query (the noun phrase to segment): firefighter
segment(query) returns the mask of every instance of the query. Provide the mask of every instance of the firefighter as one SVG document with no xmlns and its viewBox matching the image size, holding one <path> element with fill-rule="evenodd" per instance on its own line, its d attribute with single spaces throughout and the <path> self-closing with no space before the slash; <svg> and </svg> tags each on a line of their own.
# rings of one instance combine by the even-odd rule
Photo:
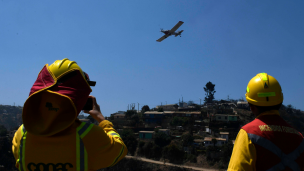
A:
<svg viewBox="0 0 304 171">
<path fill-rule="evenodd" d="M 246 94 L 245 95 L 252 112 L 256 117 L 253 121 L 243 126 L 239 132 L 235 141 L 234 147 L 228 168 L 228 171 L 262 171 L 271 170 L 275 171 L 280 170 L 290 170 L 299 171 L 304 169 L 304 143 L 302 134 L 300 133 L 280 117 L 279 110 L 283 101 L 283 94 L 279 82 L 273 77 L 265 73 L 259 73 L 249 81 Z"/>
<path fill-rule="evenodd" d="M 37 79 L 32 87 L 28 98 L 24 104 L 22 115 L 23 123 L 16 132 L 13 141 L 12 149 L 16 162 L 16 166 L 19 170 L 26 171 L 54 170 L 71 171 L 97 170 L 103 168 L 109 167 L 114 165 L 126 155 L 128 151 L 123 141 L 120 136 L 113 127 L 113 124 L 105 119 L 100 110 L 95 97 L 89 95 L 93 90 L 89 87 L 95 85 L 95 82 L 89 80 L 89 76 L 81 69 L 77 63 L 66 59 L 56 61 L 50 65 L 46 64 L 39 73 Z M 99 124 L 97 125 L 81 122 L 77 117 L 85 105 L 88 98 L 92 98 L 93 104 L 91 104 L 92 109 L 85 112 L 90 114 Z"/>
</svg>

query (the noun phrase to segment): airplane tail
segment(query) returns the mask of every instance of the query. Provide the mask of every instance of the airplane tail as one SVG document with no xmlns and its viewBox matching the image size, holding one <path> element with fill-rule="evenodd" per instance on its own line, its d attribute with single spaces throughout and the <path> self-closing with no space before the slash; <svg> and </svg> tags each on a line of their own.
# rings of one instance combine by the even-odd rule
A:
<svg viewBox="0 0 304 171">
<path fill-rule="evenodd" d="M 175 35 L 175 37 L 180 36 L 181 38 L 181 33 L 185 30 L 182 30 L 178 32 L 179 33 Z"/>
</svg>

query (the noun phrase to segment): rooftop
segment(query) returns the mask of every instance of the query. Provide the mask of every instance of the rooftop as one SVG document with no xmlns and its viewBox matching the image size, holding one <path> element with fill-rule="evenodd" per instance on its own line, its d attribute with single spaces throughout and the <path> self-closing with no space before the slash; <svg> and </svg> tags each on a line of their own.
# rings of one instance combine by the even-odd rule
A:
<svg viewBox="0 0 304 171">
<path fill-rule="evenodd" d="M 147 111 L 143 114 L 163 114 L 164 112 L 151 111 Z"/>
<path fill-rule="evenodd" d="M 204 141 L 212 141 L 212 139 L 216 139 L 218 141 L 226 141 L 226 139 L 224 138 L 219 138 L 209 137 L 205 137 Z"/>
<path fill-rule="evenodd" d="M 215 116 L 236 116 L 238 115 L 226 114 L 215 114 Z"/>
<path fill-rule="evenodd" d="M 176 104 L 169 104 L 165 105 L 157 106 L 156 107 L 169 106 L 179 106 Z"/>
<path fill-rule="evenodd" d="M 125 116 L 125 114 L 114 114 L 114 116 Z"/>
<path fill-rule="evenodd" d="M 193 141 L 197 143 L 200 143 L 205 141 L 202 139 L 194 139 Z"/>
<path fill-rule="evenodd" d="M 220 132 L 220 134 L 227 135 L 229 135 L 229 132 Z"/>
<path fill-rule="evenodd" d="M 237 104 L 248 104 L 248 102 L 238 101 Z"/>
<path fill-rule="evenodd" d="M 139 131 L 139 133 L 154 133 L 154 131 Z"/>
</svg>

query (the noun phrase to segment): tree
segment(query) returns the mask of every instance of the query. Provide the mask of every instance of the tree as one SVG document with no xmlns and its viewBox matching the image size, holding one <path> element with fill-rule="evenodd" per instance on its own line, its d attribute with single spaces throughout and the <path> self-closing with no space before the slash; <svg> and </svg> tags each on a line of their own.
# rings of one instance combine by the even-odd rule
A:
<svg viewBox="0 0 304 171">
<path fill-rule="evenodd" d="M 230 159 L 233 149 L 233 145 L 231 141 L 229 141 L 227 145 L 226 143 L 223 147 L 222 145 L 222 153 L 221 157 L 220 157 L 224 164 L 228 165 L 227 166 L 227 168 L 230 160 Z"/>
<path fill-rule="evenodd" d="M 133 115 L 138 113 L 135 111 L 137 110 L 127 110 L 127 112 L 125 114 L 126 117 L 129 118 Z"/>
<path fill-rule="evenodd" d="M 194 102 L 191 100 L 190 101 L 189 100 L 187 104 L 189 105 L 187 106 L 190 106 L 194 105 Z"/>
<path fill-rule="evenodd" d="M 169 136 L 163 132 L 159 132 L 155 134 L 154 140 L 155 144 L 161 147 L 161 148 L 168 145 L 169 143 L 170 145 L 171 140 L 170 136 Z"/>
<path fill-rule="evenodd" d="M 153 153 L 151 149 L 153 148 L 154 144 L 150 141 L 148 142 L 146 142 L 143 147 L 144 154 L 146 158 L 152 158 L 153 157 Z"/>
<path fill-rule="evenodd" d="M 0 140 L 0 165 L 4 166 L 3 170 L 15 170 L 15 159 L 12 152 L 12 146 L 11 141 L 10 139 L 6 137 L 2 137 Z"/>
<path fill-rule="evenodd" d="M 163 107 L 162 109 L 161 107 L 156 110 L 159 112 L 163 112 Z"/>
<path fill-rule="evenodd" d="M 153 144 L 153 146 L 151 150 L 152 152 L 152 158 L 158 159 L 159 160 L 161 158 L 162 154 L 162 147 L 158 146 L 157 144 Z"/>
<path fill-rule="evenodd" d="M 185 133 L 187 134 L 183 134 L 181 137 L 183 144 L 183 146 L 187 146 L 192 143 L 193 143 L 194 139 L 194 137 L 189 133 Z"/>
<path fill-rule="evenodd" d="M 141 113 L 143 114 L 147 111 L 150 111 L 150 109 L 148 105 L 144 105 L 141 109 Z"/>
<path fill-rule="evenodd" d="M 129 153 L 133 156 L 135 153 L 138 142 L 135 135 L 134 134 L 132 130 L 128 129 L 124 129 L 120 135 L 124 142 L 127 147 Z"/>
<path fill-rule="evenodd" d="M 8 133 L 6 128 L 2 125 L 0 125 L 0 136 L 6 136 L 7 134 Z"/>
<path fill-rule="evenodd" d="M 114 121 L 112 120 L 114 120 L 114 116 L 112 114 L 110 117 L 110 120 Z"/>
<path fill-rule="evenodd" d="M 138 146 L 137 156 L 138 155 L 144 155 L 145 153 L 144 152 L 144 148 L 145 142 L 143 141 L 139 141 Z"/>
<path fill-rule="evenodd" d="M 214 88 L 215 86 L 215 84 L 211 84 L 213 83 L 209 81 L 204 88 L 205 93 L 206 92 L 205 94 L 206 96 L 204 101 L 207 103 L 211 103 L 213 101 L 214 97 L 214 93 L 216 92 Z"/>
<path fill-rule="evenodd" d="M 182 163 L 184 156 L 184 151 L 181 149 L 175 144 L 171 144 L 167 146 L 163 149 L 163 157 L 166 159 L 170 159 L 168 160 L 172 163 Z"/>
<path fill-rule="evenodd" d="M 288 106 L 287 104 L 286 110 L 288 114 L 293 114 L 293 110 L 294 108 L 290 103 Z"/>
<path fill-rule="evenodd" d="M 140 118 L 138 114 L 133 114 L 131 117 L 131 118 L 134 123 L 135 124 L 139 122 Z"/>
<path fill-rule="evenodd" d="M 214 138 L 213 137 L 212 142 L 214 145 L 215 148 L 215 144 L 217 143 L 217 140 Z"/>
<path fill-rule="evenodd" d="M 183 118 L 175 116 L 171 121 L 170 124 L 173 126 L 184 126 L 188 124 L 189 120 L 188 118 Z"/>
</svg>

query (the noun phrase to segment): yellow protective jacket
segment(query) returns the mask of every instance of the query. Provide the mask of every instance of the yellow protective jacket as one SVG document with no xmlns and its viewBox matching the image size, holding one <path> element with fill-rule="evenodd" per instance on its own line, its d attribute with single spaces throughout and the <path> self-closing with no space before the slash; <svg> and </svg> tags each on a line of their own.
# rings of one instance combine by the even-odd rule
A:
<svg viewBox="0 0 304 171">
<path fill-rule="evenodd" d="M 83 76 L 80 70 L 76 69 L 69 70 L 61 75 L 57 78 L 49 69 L 47 63 L 40 72 L 37 79 L 32 87 L 28 98 L 24 104 L 22 115 L 23 123 L 15 134 L 12 147 L 13 153 L 16 160 L 16 167 L 23 171 L 73 171 L 96 170 L 114 165 L 126 155 L 128 151 L 120 136 L 113 128 L 112 123 L 106 120 L 102 121 L 98 126 L 81 122 L 76 118 L 85 104 L 89 95 L 92 90 Z"/>
<path fill-rule="evenodd" d="M 101 168 L 109 167 L 114 165 L 126 155 L 128 150 L 119 135 L 112 126 L 112 123 L 106 120 L 101 122 L 98 126 L 92 124 L 88 124 L 77 120 L 69 128 L 53 136 L 37 136 L 23 130 L 24 126 L 20 126 L 13 139 L 13 144 L 12 148 L 14 156 L 16 160 L 16 167 L 20 170 L 36 171 L 51 170 L 61 170 L 65 171 L 80 170 L 97 170 Z"/>
</svg>

